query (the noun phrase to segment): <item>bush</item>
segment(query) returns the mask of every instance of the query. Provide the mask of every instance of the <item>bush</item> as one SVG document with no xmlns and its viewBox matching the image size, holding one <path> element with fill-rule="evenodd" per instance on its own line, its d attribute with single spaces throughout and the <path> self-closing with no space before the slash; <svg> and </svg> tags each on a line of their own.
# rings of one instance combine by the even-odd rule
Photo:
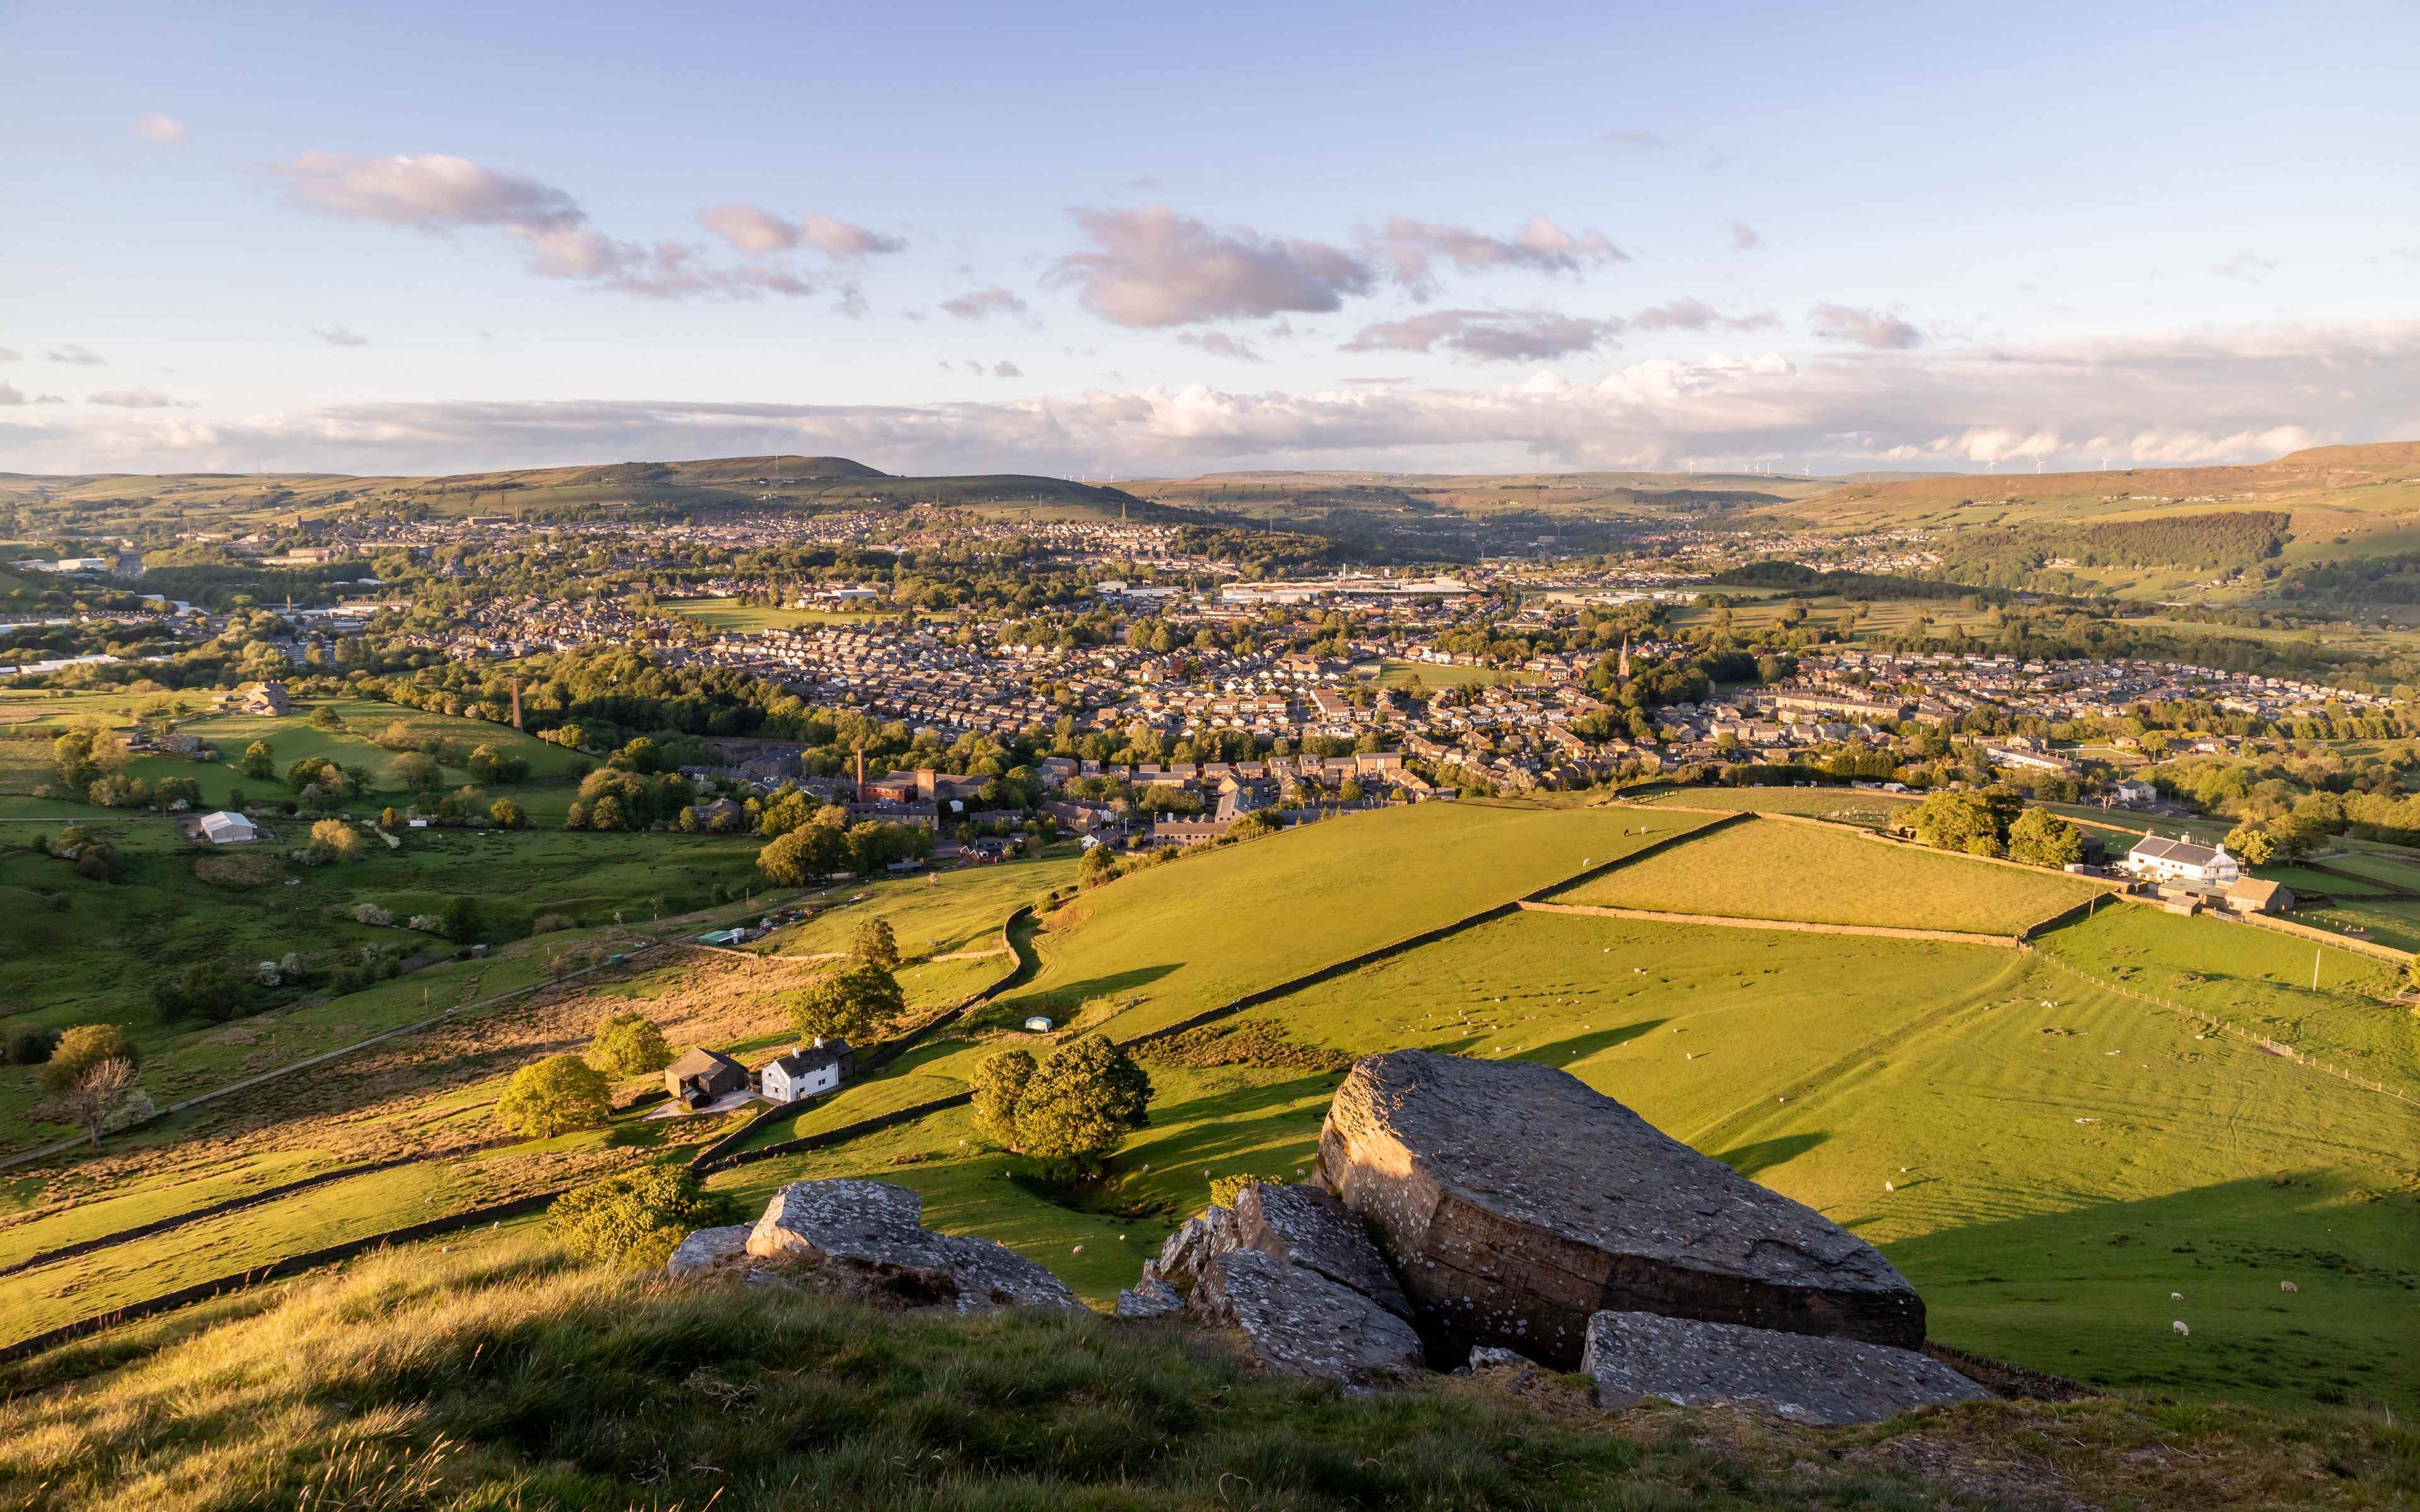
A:
<svg viewBox="0 0 2420 1512">
<path fill-rule="evenodd" d="M 555 1055 L 537 1060 L 515 1072 L 496 1104 L 496 1118 L 508 1132 L 542 1138 L 604 1123 L 610 1115 L 610 1085 L 606 1076 L 574 1055 Z"/>
<path fill-rule="evenodd" d="M 43 1088 L 54 1092 L 65 1091 L 86 1068 L 109 1060 L 123 1060 L 139 1067 L 140 1055 L 122 1028 L 113 1024 L 91 1024 L 70 1026 L 60 1033 L 38 1078 Z"/>
<path fill-rule="evenodd" d="M 579 927 L 577 919 L 570 916 L 560 913 L 550 913 L 539 916 L 534 922 L 531 931 L 534 935 L 575 929 Z"/>
<path fill-rule="evenodd" d="M 1209 1200 L 1213 1206 L 1232 1210 L 1245 1188 L 1256 1183 L 1258 1179 L 1249 1175 L 1229 1175 L 1216 1178 L 1209 1184 Z"/>
<path fill-rule="evenodd" d="M 614 1175 L 565 1194 L 549 1209 L 549 1227 L 562 1246 L 575 1257 L 595 1262 L 636 1266 L 660 1266 L 689 1231 L 727 1222 L 733 1211 L 728 1197 L 703 1190 L 696 1177 L 684 1167 L 658 1165 Z"/>
<path fill-rule="evenodd" d="M 391 911 L 372 903 L 365 902 L 355 904 L 350 917 L 359 924 L 385 927 L 395 925 L 395 916 Z"/>
<path fill-rule="evenodd" d="M 8 1034 L 6 1049 L 8 1063 L 23 1066 L 41 1065 L 50 1058 L 59 1038 L 56 1033 L 38 1026 L 23 1026 Z"/>
<path fill-rule="evenodd" d="M 601 1022 L 592 1041 L 589 1057 L 591 1063 L 611 1076 L 628 1077 L 661 1071 L 674 1057 L 660 1028 L 644 1015 L 633 1011 L 612 1014 Z"/>
<path fill-rule="evenodd" d="M 344 861 L 358 860 L 363 853 L 363 842 L 358 833 L 342 820 L 331 818 L 317 821 L 311 828 L 309 845 L 314 854 L 325 858 Z"/>
</svg>

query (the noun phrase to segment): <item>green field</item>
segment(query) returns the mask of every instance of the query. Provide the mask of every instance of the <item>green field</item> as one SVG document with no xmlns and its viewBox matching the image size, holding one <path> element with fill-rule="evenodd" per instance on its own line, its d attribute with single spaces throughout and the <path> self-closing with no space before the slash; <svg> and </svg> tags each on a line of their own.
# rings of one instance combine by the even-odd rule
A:
<svg viewBox="0 0 2420 1512">
<path fill-rule="evenodd" d="M 1814 825 L 1751 819 L 1717 829 L 1557 893 L 1553 902 L 1702 915 L 2010 934 L 2091 898 L 2101 888 L 2061 873 L 2009 868 L 1905 844 L 1896 845 Z"/>
<path fill-rule="evenodd" d="M 1915 796 L 1838 786 L 1776 787 L 1658 787 L 1626 794 L 1624 798 L 1637 803 L 1732 812 L 1771 812 L 1795 814 L 1871 828 L 1886 827 L 1918 800 Z"/>
<path fill-rule="evenodd" d="M 736 598 L 671 599 L 659 605 L 664 611 L 711 630 L 754 635 L 771 629 L 795 629 L 803 626 L 857 625 L 899 619 L 900 611 L 801 609 L 744 604 Z M 919 612 L 922 618 L 944 618 L 949 616 Z"/>
<path fill-rule="evenodd" d="M 1949 1344 L 2094 1381 L 2188 1398 L 2420 1403 L 2420 1365 L 2378 1319 L 2407 1315 L 2419 1274 L 2410 1164 L 2414 1109 L 2231 1040 L 2202 1037 L 2199 1024 L 2079 981 L 2040 956 L 1948 944 L 1699 928 L 1523 913 L 1252 1010 L 1228 1026 L 1267 1025 L 1279 1041 L 1358 1054 L 1410 1045 L 1565 1068 L 1673 1134 L 1880 1243 L 1930 1300 L 1932 1335 Z M 1200 1208 L 1210 1174 L 1293 1180 L 1309 1161 L 1338 1072 L 1244 1055 L 1231 1065 L 1147 1064 L 1156 1085 L 1152 1126 L 1125 1143 L 1101 1191 L 1074 1205 L 1021 1183 L 1017 1163 L 984 1146 L 962 1109 L 813 1155 L 765 1162 L 717 1180 L 752 1202 L 798 1177 L 868 1175 L 916 1187 L 940 1227 L 1000 1237 L 1104 1303 L 1176 1218 Z M 2195 954 L 2213 992 L 2268 991 L 2257 933 L 2241 925 L 2127 909 L 2180 931 L 2168 947 Z M 850 1088 L 851 1118 L 922 1100 L 980 1055 L 975 1045 L 905 1061 L 892 1076 Z M 2140 935 L 2102 918 L 2060 932 L 2064 958 L 2123 965 Z M 2189 1347 L 2168 1325 L 2181 1317 L 2194 1328 Z M 2381 1018 L 2400 1011 L 2361 998 Z"/>
<path fill-rule="evenodd" d="M 1055 916 L 1036 943 L 1042 969 L 1005 1007 L 1004 1013 L 1046 1012 L 1055 1018 L 1129 1038 L 1305 972 L 1503 903 L 1654 841 L 1707 823 L 1703 816 L 1656 813 L 1622 807 L 1557 810 L 1512 804 L 1438 802 L 1352 815 L 1136 873 L 1083 896 Z"/>
<path fill-rule="evenodd" d="M 1473 686 L 1522 685 L 1540 681 L 1540 675 L 1517 669 L 1500 669 L 1393 660 L 1376 662 L 1378 687 L 1399 688 L 1417 684 L 1433 690 Z"/>
</svg>

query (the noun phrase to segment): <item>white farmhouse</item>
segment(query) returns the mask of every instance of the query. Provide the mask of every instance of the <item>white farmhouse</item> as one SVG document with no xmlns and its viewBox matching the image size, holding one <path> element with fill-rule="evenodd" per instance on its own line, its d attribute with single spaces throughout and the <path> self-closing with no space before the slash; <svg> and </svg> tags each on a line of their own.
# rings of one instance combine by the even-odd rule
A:
<svg viewBox="0 0 2420 1512">
<path fill-rule="evenodd" d="M 837 1088 L 852 1053 L 845 1041 L 815 1039 L 811 1044 L 799 1046 L 761 1067 L 757 1074 L 759 1091 L 766 1100 L 778 1103 L 793 1102 Z"/>
<path fill-rule="evenodd" d="M 2190 887 L 2226 888 L 2240 879 L 2242 872 L 2239 860 L 2225 851 L 2223 843 L 2212 848 L 2180 839 L 2167 840 L 2147 834 L 2119 864 L 2124 871 L 2153 882 L 2180 884 Z"/>
<path fill-rule="evenodd" d="M 257 839 L 256 827 L 250 820 L 241 814 L 221 810 L 205 815 L 197 822 L 201 837 L 214 844 L 230 844 L 253 841 Z"/>
</svg>

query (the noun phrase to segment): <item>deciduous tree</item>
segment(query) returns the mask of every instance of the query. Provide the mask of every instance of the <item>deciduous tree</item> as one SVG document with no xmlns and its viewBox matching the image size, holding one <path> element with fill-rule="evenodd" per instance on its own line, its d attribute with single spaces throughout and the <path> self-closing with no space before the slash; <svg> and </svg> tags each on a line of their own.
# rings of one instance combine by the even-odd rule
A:
<svg viewBox="0 0 2420 1512">
<path fill-rule="evenodd" d="M 495 1105 L 496 1119 L 509 1132 L 532 1137 L 547 1137 L 604 1123 L 610 1113 L 610 1085 L 607 1076 L 577 1057 L 566 1054 L 547 1057 L 516 1071 Z"/>
</svg>

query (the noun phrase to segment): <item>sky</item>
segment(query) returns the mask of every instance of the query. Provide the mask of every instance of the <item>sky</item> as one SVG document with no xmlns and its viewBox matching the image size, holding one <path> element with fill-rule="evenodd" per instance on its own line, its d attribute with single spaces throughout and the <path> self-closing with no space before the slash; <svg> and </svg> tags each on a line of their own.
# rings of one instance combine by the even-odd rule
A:
<svg viewBox="0 0 2420 1512">
<path fill-rule="evenodd" d="M 737 455 L 844 455 L 889 471 L 1146 477 L 1269 467 L 1431 471 L 2033 470 L 2258 460 L 2307 445 L 2420 438 L 2420 11 L 2406 3 L 1987 8 L 1928 5 L 845 5 L 291 7 L 0 1 L 0 471 L 277 471 L 429 472 Z"/>
</svg>

